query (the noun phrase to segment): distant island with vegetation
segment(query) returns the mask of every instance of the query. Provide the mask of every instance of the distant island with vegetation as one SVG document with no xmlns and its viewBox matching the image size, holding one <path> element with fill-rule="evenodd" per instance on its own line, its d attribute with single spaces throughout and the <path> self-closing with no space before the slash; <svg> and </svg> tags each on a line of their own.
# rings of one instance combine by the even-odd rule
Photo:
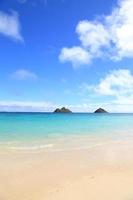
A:
<svg viewBox="0 0 133 200">
<path fill-rule="evenodd" d="M 64 107 L 60 108 L 62 109 L 58 108 L 53 112 L 56 113 L 72 113 L 72 111 L 67 108 Z"/>
<path fill-rule="evenodd" d="M 98 109 L 93 113 L 109 113 L 107 111 L 102 108 L 100 108 Z"/>
<path fill-rule="evenodd" d="M 64 107 L 60 108 L 56 108 L 58 109 L 54 110 L 54 113 L 71 113 L 73 112 L 69 109 Z M 109 113 L 107 111 L 102 108 L 100 108 L 98 109 L 93 113 Z"/>
</svg>

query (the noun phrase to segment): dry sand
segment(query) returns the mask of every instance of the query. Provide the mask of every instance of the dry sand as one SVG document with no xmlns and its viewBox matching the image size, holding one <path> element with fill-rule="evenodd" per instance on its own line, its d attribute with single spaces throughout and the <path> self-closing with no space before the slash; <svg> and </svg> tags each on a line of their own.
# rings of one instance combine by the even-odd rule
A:
<svg viewBox="0 0 133 200">
<path fill-rule="evenodd" d="M 124 141 L 126 142 L 121 142 L 106 144 L 101 146 L 97 146 L 91 149 L 88 149 L 55 152 L 45 151 L 38 152 L 32 151 L 0 151 L 0 200 L 75 200 L 81 200 L 85 199 L 96 200 L 133 200 L 133 141 Z"/>
</svg>

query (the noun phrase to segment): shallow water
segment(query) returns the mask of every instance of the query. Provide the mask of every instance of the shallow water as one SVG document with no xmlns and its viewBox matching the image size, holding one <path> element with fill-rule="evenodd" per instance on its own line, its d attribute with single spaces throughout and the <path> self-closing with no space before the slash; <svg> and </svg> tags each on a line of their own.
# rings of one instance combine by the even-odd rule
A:
<svg viewBox="0 0 133 200">
<path fill-rule="evenodd" d="M 30 150 L 43 149 L 62 149 L 62 146 L 68 145 L 69 147 L 77 149 L 79 148 L 79 143 L 81 148 L 87 148 L 95 146 L 101 144 L 102 141 L 110 138 L 116 141 L 119 139 L 123 140 L 127 139 L 132 139 L 133 133 L 133 114 L 90 114 L 86 113 L 66 114 L 41 113 L 40 113 L 0 113 L 0 146 L 5 148 L 25 150 L 32 149 Z"/>
</svg>

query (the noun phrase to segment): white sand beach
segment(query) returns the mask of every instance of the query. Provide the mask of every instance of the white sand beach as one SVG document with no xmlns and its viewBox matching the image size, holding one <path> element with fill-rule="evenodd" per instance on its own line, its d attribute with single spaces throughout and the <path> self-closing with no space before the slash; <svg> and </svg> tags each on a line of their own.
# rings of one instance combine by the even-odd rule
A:
<svg viewBox="0 0 133 200">
<path fill-rule="evenodd" d="M 56 152 L 52 151 L 42 151 L 38 152 L 34 151 L 7 151 L 1 150 L 0 155 L 0 200 L 70 200 L 75 199 L 80 200 L 84 199 L 99 200 L 133 200 L 133 144 L 131 140 L 126 140 L 128 141 L 107 142 L 103 145 L 94 147 L 90 149 L 86 149 Z"/>
</svg>

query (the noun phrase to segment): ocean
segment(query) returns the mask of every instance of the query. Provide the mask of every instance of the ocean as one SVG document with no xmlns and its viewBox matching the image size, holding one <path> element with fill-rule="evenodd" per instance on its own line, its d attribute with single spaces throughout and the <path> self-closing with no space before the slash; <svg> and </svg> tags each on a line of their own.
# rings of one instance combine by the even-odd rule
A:
<svg viewBox="0 0 133 200">
<path fill-rule="evenodd" d="M 106 138 L 110 138 L 116 141 L 120 139 L 124 140 L 128 138 L 128 139 L 132 139 L 133 133 L 133 114 L 101 114 L 79 113 L 66 114 L 44 113 L 0 113 L 0 147 L 9 150 L 52 150 L 54 151 L 71 148 L 87 148 L 92 147 L 102 142 Z"/>
</svg>

